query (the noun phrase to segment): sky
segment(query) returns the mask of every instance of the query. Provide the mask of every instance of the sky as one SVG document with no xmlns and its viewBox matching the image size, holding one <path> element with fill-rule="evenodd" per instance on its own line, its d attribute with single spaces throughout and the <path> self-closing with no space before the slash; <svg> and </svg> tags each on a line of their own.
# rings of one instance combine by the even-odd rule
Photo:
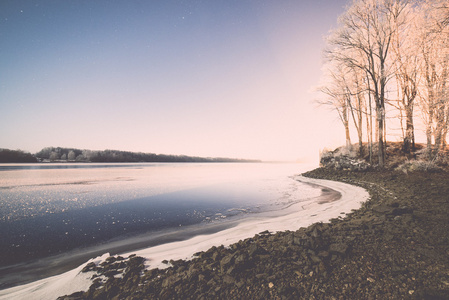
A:
<svg viewBox="0 0 449 300">
<path fill-rule="evenodd" d="M 347 0 L 146 0 L 116 0 L 112 1 L 66 0 L 62 1 L 2 0 L 0 4 L 0 148 L 19 149 L 34 153 L 47 146 L 100 150 L 108 149 L 195 156 L 246 158 L 268 160 L 301 160 L 318 157 L 319 149 L 335 147 L 344 143 L 344 131 L 336 114 L 315 104 L 316 95 L 311 91 L 320 81 L 325 35 L 337 25 L 337 19 L 344 11 Z"/>
</svg>

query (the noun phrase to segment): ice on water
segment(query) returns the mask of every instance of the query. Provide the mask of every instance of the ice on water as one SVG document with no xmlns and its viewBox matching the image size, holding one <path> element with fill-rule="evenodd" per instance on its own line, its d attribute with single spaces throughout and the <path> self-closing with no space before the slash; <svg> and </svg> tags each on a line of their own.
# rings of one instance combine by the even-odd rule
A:
<svg viewBox="0 0 449 300">
<path fill-rule="evenodd" d="M 144 193 L 161 193 L 174 192 L 197 187 L 208 186 L 225 190 L 229 187 L 234 187 L 234 191 L 241 190 L 241 194 L 255 197 L 251 203 L 251 212 L 256 212 L 254 207 L 260 207 L 263 212 L 257 213 L 249 213 L 246 207 L 234 207 L 229 213 L 236 211 L 246 214 L 236 226 L 212 234 L 196 236 L 187 240 L 166 244 L 131 252 L 147 258 L 147 267 L 163 267 L 162 260 L 179 259 L 190 259 L 195 252 L 206 250 L 214 245 L 228 245 L 266 230 L 272 231 L 295 230 L 303 226 L 307 226 L 315 222 L 326 221 L 341 214 L 359 208 L 362 202 L 369 198 L 367 192 L 361 188 L 335 182 L 305 178 L 297 175 L 311 166 L 258 164 L 238 165 L 230 164 L 220 168 L 205 164 L 190 165 L 195 169 L 194 173 L 185 165 L 173 165 L 161 168 L 154 174 L 146 173 L 145 168 L 137 169 L 125 176 L 106 172 L 100 184 L 82 187 L 88 191 L 91 187 L 94 194 L 103 187 L 103 194 L 109 188 L 110 178 L 127 177 L 128 181 L 117 181 L 116 190 L 134 190 L 134 196 L 139 197 Z M 90 286 L 90 276 L 79 272 L 85 264 L 66 273 L 21 286 L 0 291 L 0 299 L 48 299 L 86 289 Z M 321 188 L 305 184 L 310 183 L 327 187 L 341 193 L 342 197 L 337 201 L 322 204 L 318 204 L 317 198 L 321 193 Z M 207 217 L 211 220 L 215 218 L 222 219 L 227 214 L 218 213 Z M 79 186 L 66 185 L 74 192 Z M 257 203 L 258 195 L 264 200 Z M 145 185 L 151 186 L 151 189 L 144 190 Z M 95 260 L 105 259 L 107 254 Z M 95 170 L 95 174 L 105 170 Z M 122 198 L 114 201 L 127 201 Z M 60 179 L 62 183 L 66 179 Z"/>
</svg>

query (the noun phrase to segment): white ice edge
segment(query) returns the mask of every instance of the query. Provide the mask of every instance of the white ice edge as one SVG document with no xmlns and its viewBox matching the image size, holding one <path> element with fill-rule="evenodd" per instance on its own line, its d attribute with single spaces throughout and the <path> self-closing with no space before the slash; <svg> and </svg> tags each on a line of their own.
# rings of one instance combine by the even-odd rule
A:
<svg viewBox="0 0 449 300">
<path fill-rule="evenodd" d="M 223 245 L 228 246 L 241 240 L 252 237 L 256 234 L 266 230 L 273 232 L 290 230 L 294 231 L 302 227 L 306 227 L 317 222 L 326 222 L 330 219 L 340 216 L 342 212 L 347 213 L 354 209 L 358 209 L 369 197 L 368 192 L 363 188 L 339 182 L 319 179 L 313 179 L 296 175 L 295 179 L 305 183 L 310 183 L 329 188 L 341 193 L 342 197 L 337 201 L 321 204 L 314 202 L 309 204 L 306 210 L 299 209 L 296 213 L 274 218 L 263 218 L 255 217 L 249 218 L 235 227 L 212 234 L 197 236 L 187 240 L 165 244 L 121 255 L 125 257 L 132 253 L 147 258 L 147 266 L 151 268 L 166 267 L 162 262 L 164 260 L 191 259 L 194 253 L 206 250 L 213 246 Z M 86 291 L 92 283 L 91 279 L 92 273 L 80 273 L 81 269 L 88 263 L 93 261 L 97 263 L 110 255 L 105 253 L 103 256 L 92 259 L 77 268 L 65 273 L 27 284 L 6 289 L 0 291 L 0 299 L 21 299 L 34 300 L 55 299 L 60 296 L 69 294 L 79 291 Z"/>
</svg>

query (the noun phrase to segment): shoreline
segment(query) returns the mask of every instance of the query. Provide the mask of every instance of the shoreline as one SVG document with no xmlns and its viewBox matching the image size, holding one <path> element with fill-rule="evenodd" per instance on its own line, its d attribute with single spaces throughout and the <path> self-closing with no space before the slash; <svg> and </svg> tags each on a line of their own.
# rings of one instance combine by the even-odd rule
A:
<svg viewBox="0 0 449 300">
<path fill-rule="evenodd" d="M 309 165 L 293 164 L 195 164 L 148 165 L 140 164 L 138 168 L 114 168 L 110 170 L 91 169 L 71 171 L 51 172 L 40 170 L 31 172 L 15 171 L 3 174 L 5 179 L 2 185 L 5 199 L 12 196 L 9 212 L 16 206 L 27 207 L 28 203 L 17 195 L 29 193 L 34 197 L 29 205 L 33 217 L 3 222 L 0 230 L 2 238 L 0 265 L 0 289 L 4 289 L 17 279 L 22 283 L 39 279 L 46 275 L 56 275 L 40 268 L 52 269 L 56 266 L 58 274 L 64 270 L 67 261 L 75 267 L 91 258 L 106 252 L 113 254 L 154 246 L 160 240 L 165 243 L 172 240 L 182 240 L 190 237 L 189 232 L 204 223 L 209 227 L 215 223 L 244 217 L 249 213 L 258 213 L 267 210 L 278 211 L 290 203 L 289 194 L 292 202 L 303 199 L 296 192 L 301 190 L 289 176 L 300 170 L 309 170 Z M 102 248 L 95 253 L 90 250 L 97 245 L 105 245 L 119 237 L 128 239 L 124 243 L 138 245 L 117 250 Z M 189 230 L 167 239 L 163 230 L 172 229 L 179 231 L 193 224 Z M 309 191 L 304 196 L 320 195 L 320 190 L 306 187 Z M 72 258 L 66 259 L 67 255 L 77 257 L 88 251 L 92 254 L 79 258 L 72 264 Z M 38 199 L 43 192 L 48 202 L 41 208 Z M 101 195 L 101 204 L 90 207 L 89 203 Z M 223 229 L 207 229 L 200 227 L 204 234 Z M 55 207 L 68 210 L 60 213 L 52 213 Z M 40 269 L 38 273 L 27 272 L 36 266 Z M 39 209 L 44 215 L 34 215 Z M 12 273 L 18 267 L 16 279 Z M 137 234 L 142 234 L 143 239 L 139 240 Z M 21 210 L 17 210 L 16 216 L 20 216 Z M 34 186 L 29 191 L 28 185 Z M 7 208 L 4 215 L 8 215 Z"/>
<path fill-rule="evenodd" d="M 165 260 L 191 259 L 194 253 L 202 250 L 206 250 L 212 246 L 217 245 L 234 243 L 243 238 L 248 238 L 255 234 L 268 229 L 273 231 L 295 229 L 300 226 L 298 222 L 302 222 L 292 213 L 272 218 L 268 218 L 265 216 L 257 214 L 255 216 L 244 219 L 242 223 L 227 229 L 211 234 L 204 235 L 204 234 L 185 240 L 166 244 L 150 248 L 150 253 L 145 249 L 138 251 L 132 251 L 131 253 L 148 257 L 152 260 L 147 260 L 146 265 L 152 268 L 158 267 L 163 268 L 168 266 L 161 262 Z M 308 205 L 314 205 L 315 209 L 306 224 L 311 224 L 322 219 L 327 220 L 329 217 L 328 209 L 336 205 L 338 212 L 334 211 L 333 214 L 340 214 L 342 210 L 342 202 L 338 201 L 331 201 L 340 199 L 341 193 L 349 187 L 343 188 L 335 186 L 333 188 L 339 189 L 339 192 L 333 191 L 331 187 L 323 184 L 317 184 L 317 180 L 295 176 L 295 180 L 316 186 L 320 186 L 322 190 L 321 195 L 308 201 Z M 0 291 L 0 298 L 7 296 L 7 291 L 14 291 L 14 287 Z M 345 209 L 349 212 L 353 205 L 352 198 L 348 201 L 351 208 Z M 16 287 L 17 288 L 26 287 L 34 283 L 29 284 Z M 356 187 L 357 191 L 353 191 L 354 195 L 361 191 Z M 286 223 L 290 223 L 290 228 L 286 228 Z M 186 255 L 185 249 L 189 249 L 188 255 Z M 171 253 L 169 249 L 177 249 Z M 354 205 L 360 207 L 359 202 Z M 302 205 L 302 202 L 293 205 Z M 316 199 L 321 199 L 321 201 L 316 201 Z M 279 229 L 274 227 L 279 225 Z M 90 286 L 90 281 L 86 287 Z M 125 256 L 130 254 L 121 254 Z M 319 212 L 322 207 L 323 211 Z M 200 244 L 199 240 L 203 240 Z"/>
<path fill-rule="evenodd" d="M 449 299 L 449 184 L 448 173 L 412 173 L 406 174 L 389 170 L 361 172 L 341 171 L 320 168 L 303 174 L 308 177 L 339 181 L 365 188 L 370 192 L 370 199 L 359 209 L 347 214 L 345 218 L 332 218 L 329 223 L 317 223 L 305 228 L 273 234 L 265 232 L 226 247 L 215 247 L 200 253 L 191 261 L 171 261 L 169 268 L 162 270 L 155 269 L 144 272 L 142 276 L 136 275 L 143 271 L 143 263 L 139 263 L 121 278 L 109 277 L 105 283 L 94 285 L 85 293 L 74 294 L 72 299 L 111 297 L 117 295 L 122 298 L 138 299 L 143 297 L 161 299 L 205 298 L 316 299 Z M 96 271 L 100 273 L 108 267 L 114 268 L 112 263 L 103 265 Z"/>
<path fill-rule="evenodd" d="M 253 218 L 259 219 L 264 218 L 269 218 L 291 213 L 290 205 L 286 205 L 280 209 L 273 210 L 269 209 L 263 212 L 252 213 L 225 219 L 219 222 L 203 223 L 199 223 L 186 226 L 143 232 L 139 232 L 113 238 L 98 244 L 82 246 L 62 253 L 26 261 L 11 265 L 0 267 L 0 290 L 22 285 L 66 272 L 73 269 L 84 263 L 93 257 L 100 256 L 107 252 L 113 255 L 126 253 L 131 251 L 133 253 L 143 249 L 169 243 L 187 240 L 199 235 L 210 235 L 238 225 L 246 220 Z M 313 195 L 299 203 L 314 201 Z M 318 193 L 313 193 L 323 197 L 322 192 L 318 188 Z M 8 256 L 4 255 L 4 259 Z"/>
<path fill-rule="evenodd" d="M 302 206 L 302 209 L 296 213 L 291 213 L 272 218 L 267 218 L 261 214 L 253 217 L 246 218 L 238 225 L 210 235 L 201 236 L 196 236 L 187 240 L 173 243 L 163 244 L 158 246 L 123 254 L 124 256 L 135 255 L 146 258 L 145 264 L 147 268 L 151 269 L 158 268 L 165 268 L 168 266 L 163 261 L 189 260 L 193 259 L 195 253 L 209 249 L 210 247 L 219 246 L 229 247 L 232 244 L 239 242 L 239 240 L 246 239 L 265 231 L 274 232 L 280 232 L 293 230 L 319 222 L 323 222 L 329 220 L 331 215 L 337 214 L 342 215 L 343 210 L 349 212 L 360 207 L 361 203 L 369 197 L 363 189 L 340 183 L 313 179 L 300 176 L 295 179 L 304 183 L 319 186 L 327 191 L 315 198 L 324 200 L 309 202 L 307 210 L 300 202 L 291 206 Z M 339 199 L 334 203 L 338 208 L 338 212 L 332 211 L 334 199 Z M 300 212 L 305 211 L 310 212 L 307 218 Z M 353 201 L 357 197 L 361 201 Z"/>
<path fill-rule="evenodd" d="M 62 274 L 76 268 L 95 257 L 99 257 L 107 253 L 111 255 L 116 255 L 146 248 L 161 244 L 185 240 L 201 234 L 208 234 L 223 230 L 230 227 L 235 226 L 234 222 L 228 222 L 204 226 L 204 224 L 199 224 L 186 226 L 181 230 L 170 230 L 170 229 L 132 235 L 111 240 L 101 244 L 74 249 L 64 253 L 4 267 L 0 267 L 0 274 L 5 278 L 0 278 L 0 296 L 2 290 L 24 285 L 50 277 Z"/>
<path fill-rule="evenodd" d="M 405 173 L 386 170 L 363 172 L 338 171 L 320 168 L 303 174 L 308 177 L 335 180 L 367 189 L 370 193 L 370 199 L 363 204 L 361 208 L 339 217 L 331 219 L 328 223 L 315 223 L 310 226 L 274 233 L 265 231 L 225 247 L 215 247 L 196 253 L 192 261 L 171 260 L 164 269 L 145 270 L 144 260 L 137 257 L 122 258 L 118 257 L 106 259 L 102 264 L 93 264 L 87 273 L 78 273 L 89 278 L 94 274 L 101 275 L 86 293 L 77 293 L 59 299 L 93 299 L 118 297 L 122 298 L 139 299 L 143 297 L 159 299 L 239 298 L 334 299 L 449 299 L 449 199 L 449 179 L 447 173 Z M 121 267 L 125 266 L 127 271 L 117 272 Z"/>
</svg>

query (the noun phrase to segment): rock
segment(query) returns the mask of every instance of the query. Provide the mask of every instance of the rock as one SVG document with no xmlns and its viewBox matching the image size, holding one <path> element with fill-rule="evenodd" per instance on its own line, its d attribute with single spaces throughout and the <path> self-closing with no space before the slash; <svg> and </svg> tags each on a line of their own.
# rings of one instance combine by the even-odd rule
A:
<svg viewBox="0 0 449 300">
<path fill-rule="evenodd" d="M 162 286 L 163 288 L 172 287 L 176 286 L 181 280 L 181 278 L 176 276 L 171 276 L 167 278 L 162 282 Z"/>
<path fill-rule="evenodd" d="M 329 257 L 330 255 L 328 251 L 321 251 L 318 253 L 318 257 L 325 259 Z"/>
<path fill-rule="evenodd" d="M 382 214 L 386 214 L 391 212 L 392 210 L 393 209 L 389 206 L 384 204 L 379 204 L 374 206 L 373 205 L 372 210 L 375 212 Z"/>
<path fill-rule="evenodd" d="M 79 300 L 84 299 L 84 295 L 83 294 L 85 293 L 81 292 L 76 292 L 74 293 L 69 296 L 65 295 L 67 296 L 62 296 L 57 298 L 57 300 Z"/>
<path fill-rule="evenodd" d="M 340 154 L 336 153 L 336 154 L 330 152 L 326 155 L 323 155 L 320 160 L 320 165 L 327 168 L 331 168 L 337 170 L 363 171 L 367 171 L 371 167 L 370 164 L 363 160 L 352 157 L 348 155 Z"/>
<path fill-rule="evenodd" d="M 236 273 L 236 268 L 235 266 L 231 266 L 227 269 L 226 274 L 233 275 Z"/>
<path fill-rule="evenodd" d="M 120 273 L 120 272 L 116 270 L 112 269 L 113 270 L 107 270 L 106 273 L 105 271 L 103 275 L 107 277 L 115 277 L 113 276 Z"/>
<path fill-rule="evenodd" d="M 187 276 L 190 277 L 196 276 L 201 272 L 194 266 L 196 265 L 191 265 L 188 270 L 187 272 Z"/>
<path fill-rule="evenodd" d="M 219 260 L 220 254 L 218 251 L 215 251 L 212 255 L 212 259 L 213 261 L 217 261 Z"/>
<path fill-rule="evenodd" d="M 237 256 L 236 256 L 235 260 L 235 264 L 238 266 L 245 266 L 248 262 L 248 255 L 245 253 L 243 253 L 241 254 Z"/>
<path fill-rule="evenodd" d="M 314 255 L 310 255 L 310 258 L 313 264 L 317 264 L 321 262 L 322 261 L 318 256 Z"/>
<path fill-rule="evenodd" d="M 264 255 L 269 253 L 266 250 L 259 246 L 255 243 L 254 243 L 249 247 L 248 254 L 250 258 L 252 258 L 256 255 Z"/>
<path fill-rule="evenodd" d="M 305 239 L 301 236 L 294 235 L 293 238 L 293 244 L 299 246 L 301 246 L 305 244 Z"/>
<path fill-rule="evenodd" d="M 231 284 L 235 283 L 235 278 L 232 276 L 228 274 L 226 274 L 223 278 L 223 282 L 227 284 Z"/>
<path fill-rule="evenodd" d="M 309 227 L 308 233 L 310 237 L 317 238 L 321 236 L 320 224 L 318 223 Z"/>
<path fill-rule="evenodd" d="M 245 281 L 243 280 L 241 280 L 235 283 L 235 285 L 239 288 L 240 288 L 245 285 Z"/>
<path fill-rule="evenodd" d="M 81 271 L 83 273 L 85 273 L 91 271 L 96 271 L 97 269 L 97 267 L 95 263 L 93 262 L 91 262 L 87 264 Z"/>
<path fill-rule="evenodd" d="M 209 280 L 209 282 L 208 280 L 207 285 L 212 286 L 216 286 L 216 281 L 213 279 Z"/>
<path fill-rule="evenodd" d="M 220 265 L 220 266 L 222 269 L 226 269 L 230 267 L 233 262 L 234 257 L 232 255 L 229 255 L 225 256 L 222 260 L 221 258 Z"/>
<path fill-rule="evenodd" d="M 195 253 L 192 255 L 195 257 L 199 257 L 205 252 L 201 251 L 200 251 Z"/>
<path fill-rule="evenodd" d="M 347 252 L 349 247 L 348 246 L 348 245 L 341 243 L 334 243 L 329 246 L 329 252 L 334 253 L 341 255 L 345 255 Z"/>
<path fill-rule="evenodd" d="M 116 257 L 112 256 L 109 256 L 105 261 L 110 264 L 111 263 L 113 263 L 117 260 Z"/>
<path fill-rule="evenodd" d="M 401 216 L 405 214 L 410 214 L 414 211 L 413 210 L 407 207 L 402 207 L 400 208 L 395 208 L 392 210 L 392 214 L 395 216 Z"/>
</svg>

